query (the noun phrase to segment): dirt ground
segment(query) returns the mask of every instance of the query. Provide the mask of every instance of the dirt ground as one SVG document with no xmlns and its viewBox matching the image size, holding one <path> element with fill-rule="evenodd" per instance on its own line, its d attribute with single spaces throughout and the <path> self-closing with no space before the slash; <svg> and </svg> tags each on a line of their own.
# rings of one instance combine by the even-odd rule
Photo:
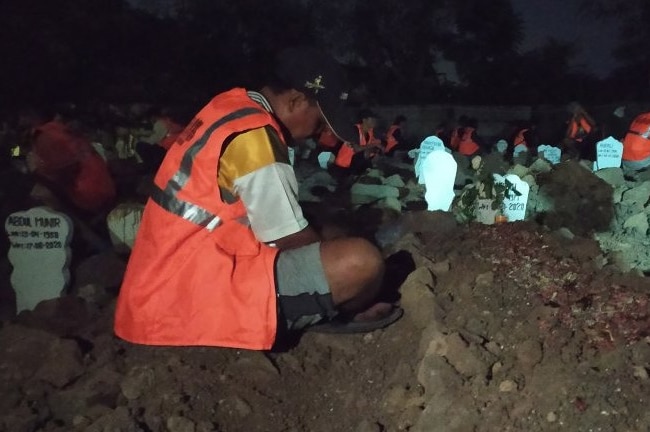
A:
<svg viewBox="0 0 650 432">
<path fill-rule="evenodd" d="M 206 347 L 180 348 L 135 346 L 115 338 L 111 330 L 114 298 L 100 304 L 91 304 L 72 296 L 41 303 L 37 309 L 1 323 L 0 339 L 0 431 L 231 432 L 331 431 L 370 432 L 395 431 L 650 431 L 650 345 L 648 296 L 650 283 L 644 276 L 619 273 L 588 236 L 570 238 L 530 221 L 487 226 L 478 224 L 458 225 L 448 213 L 412 211 L 393 221 L 403 235 L 384 248 L 391 280 L 398 288 L 405 316 L 391 327 L 363 335 L 334 335 L 307 333 L 286 349 L 268 353 Z M 353 213 L 347 220 L 372 220 Z"/>
</svg>

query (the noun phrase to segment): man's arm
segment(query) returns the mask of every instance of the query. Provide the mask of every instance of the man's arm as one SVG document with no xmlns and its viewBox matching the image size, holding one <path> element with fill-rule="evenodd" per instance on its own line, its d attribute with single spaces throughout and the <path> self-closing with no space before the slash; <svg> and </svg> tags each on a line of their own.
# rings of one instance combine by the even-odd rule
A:
<svg viewBox="0 0 650 432">
<path fill-rule="evenodd" d="M 244 203 L 252 230 L 260 241 L 282 249 L 292 249 L 322 240 L 317 232 L 308 225 L 298 201 L 298 184 L 293 169 L 289 163 L 287 148 L 271 128 L 261 128 L 248 131 L 232 138 L 221 158 L 219 177 L 220 186 L 231 192 Z"/>
<path fill-rule="evenodd" d="M 306 226 L 303 230 L 268 243 L 281 250 L 292 249 L 298 248 L 313 243 L 321 241 L 321 236 L 310 226 Z"/>
</svg>

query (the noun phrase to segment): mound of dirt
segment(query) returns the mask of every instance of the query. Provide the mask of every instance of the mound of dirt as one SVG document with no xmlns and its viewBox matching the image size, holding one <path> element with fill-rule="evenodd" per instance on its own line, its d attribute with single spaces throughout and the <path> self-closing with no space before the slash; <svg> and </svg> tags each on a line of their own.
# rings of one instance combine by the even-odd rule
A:
<svg viewBox="0 0 650 432">
<path fill-rule="evenodd" d="M 386 251 L 390 271 L 396 276 L 406 267 L 407 278 L 397 277 L 405 316 L 393 326 L 365 335 L 304 334 L 296 344 L 280 352 L 266 353 L 208 347 L 180 348 L 135 346 L 115 338 L 112 332 L 113 302 L 99 308 L 74 297 L 43 302 L 34 312 L 24 312 L 0 328 L 0 431 L 164 431 L 177 432 L 330 431 L 373 432 L 406 430 L 417 431 L 646 431 L 650 423 L 647 399 L 649 387 L 650 349 L 648 305 L 649 282 L 643 277 L 622 274 L 605 262 L 595 241 L 577 236 L 569 240 L 533 224 L 522 222 L 488 226 L 479 224 L 459 225 L 442 213 L 414 212 L 392 222 L 401 236 Z"/>
</svg>

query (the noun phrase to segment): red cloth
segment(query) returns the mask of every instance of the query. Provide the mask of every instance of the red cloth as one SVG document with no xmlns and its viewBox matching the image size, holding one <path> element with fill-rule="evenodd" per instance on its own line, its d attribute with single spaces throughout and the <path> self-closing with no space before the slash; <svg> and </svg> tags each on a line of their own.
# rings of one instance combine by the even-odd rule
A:
<svg viewBox="0 0 650 432">
<path fill-rule="evenodd" d="M 57 121 L 52 121 L 37 128 L 35 138 L 32 144 L 32 151 L 35 161 L 34 173 L 48 180 L 62 192 L 66 194 L 67 198 L 75 205 L 84 211 L 95 211 L 100 210 L 112 202 L 116 194 L 115 185 L 106 163 L 95 150 L 87 139 L 70 131 L 65 124 Z"/>
</svg>

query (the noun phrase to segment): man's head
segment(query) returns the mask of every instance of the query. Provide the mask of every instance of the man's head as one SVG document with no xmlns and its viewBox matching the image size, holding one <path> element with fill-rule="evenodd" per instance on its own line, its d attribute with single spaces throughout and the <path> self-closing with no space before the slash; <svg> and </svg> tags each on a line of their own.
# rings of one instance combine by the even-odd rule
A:
<svg viewBox="0 0 650 432">
<path fill-rule="evenodd" d="M 348 92 L 348 85 L 344 69 L 330 56 L 315 47 L 294 47 L 283 50 L 278 55 L 274 72 L 277 84 L 287 90 L 278 95 L 272 105 L 275 113 L 294 139 L 304 139 L 317 134 L 328 125 L 342 141 L 351 141 L 348 130 L 350 122 L 346 107 Z"/>
</svg>

